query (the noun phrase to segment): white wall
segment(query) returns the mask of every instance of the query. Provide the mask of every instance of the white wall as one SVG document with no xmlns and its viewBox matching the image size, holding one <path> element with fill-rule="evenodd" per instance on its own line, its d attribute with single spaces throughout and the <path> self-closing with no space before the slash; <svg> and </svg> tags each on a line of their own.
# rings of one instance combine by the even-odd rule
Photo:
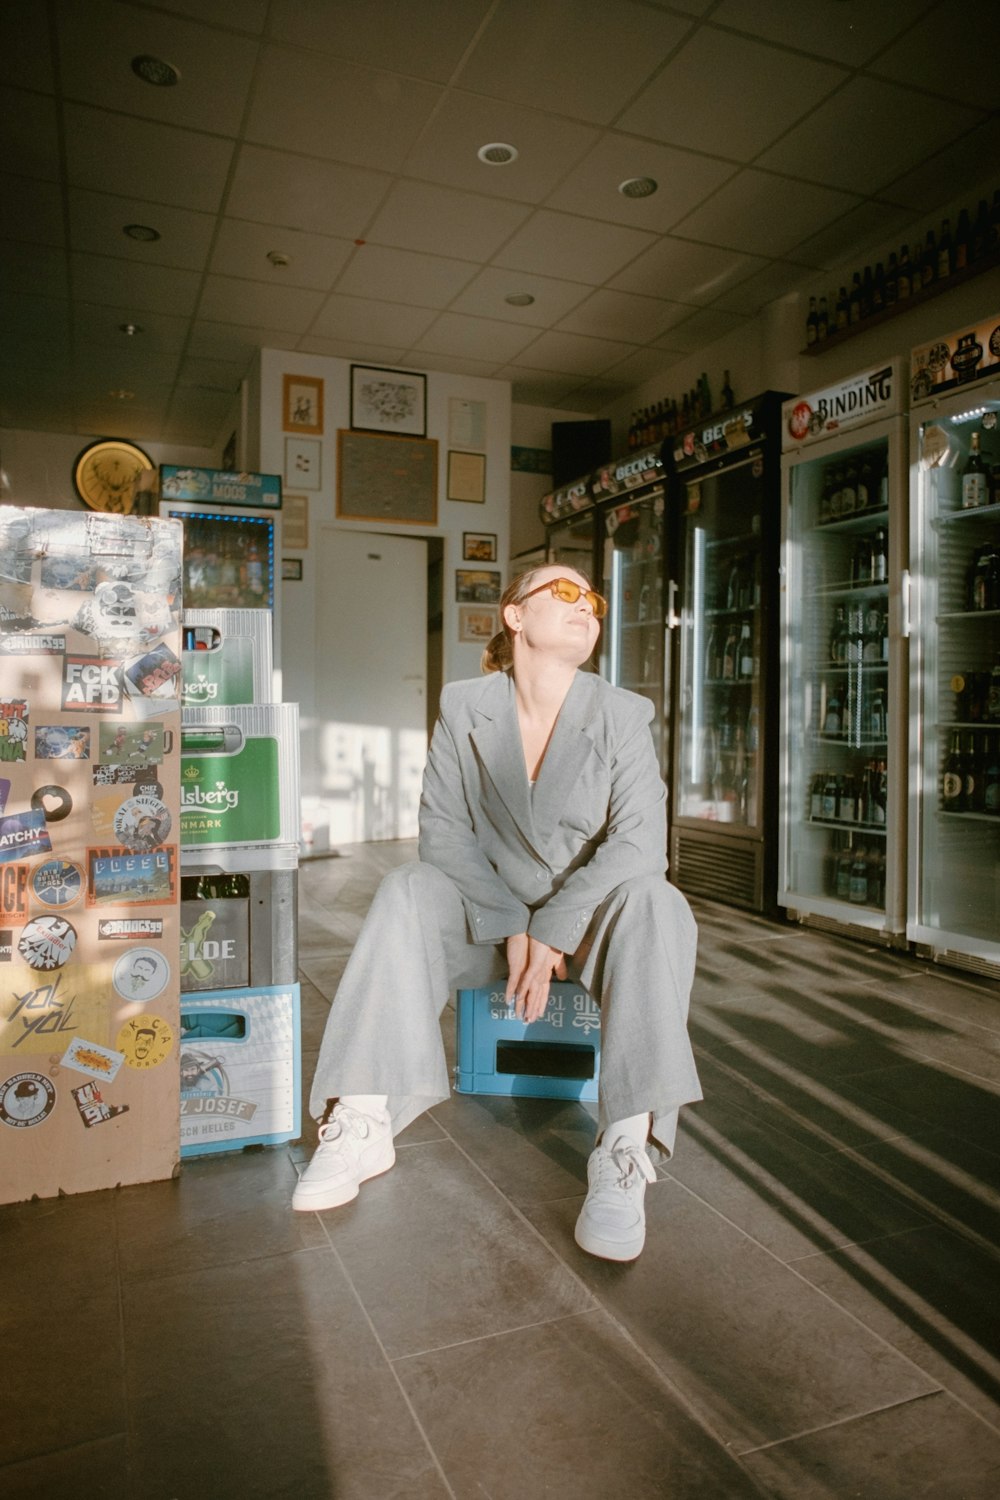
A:
<svg viewBox="0 0 1000 1500">
<path fill-rule="evenodd" d="M 545 529 L 540 519 L 539 502 L 553 487 L 552 475 L 512 471 L 510 477 L 510 556 L 545 545 Z M 559 409 L 513 404 L 512 409 L 512 426 L 511 441 L 513 445 L 552 451 L 551 426 L 556 421 L 590 420 L 589 414 Z"/>
<path fill-rule="evenodd" d="M 82 450 L 98 439 L 79 435 L 0 428 L 0 464 L 5 476 L 2 497 L 5 502 L 17 505 L 57 509 L 77 510 L 84 507 L 73 486 L 73 472 L 76 460 Z M 153 441 L 135 440 L 156 464 L 182 464 L 217 468 L 221 451 L 167 445 Z M 225 437 L 233 430 L 231 425 L 226 428 Z"/>
</svg>

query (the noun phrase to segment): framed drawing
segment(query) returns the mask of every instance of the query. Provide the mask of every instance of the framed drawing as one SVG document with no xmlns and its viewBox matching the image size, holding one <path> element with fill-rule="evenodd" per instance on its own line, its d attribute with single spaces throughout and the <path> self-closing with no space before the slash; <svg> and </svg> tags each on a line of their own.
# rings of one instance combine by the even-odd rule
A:
<svg viewBox="0 0 1000 1500">
<path fill-rule="evenodd" d="M 283 531 L 282 541 L 286 547 L 295 550 L 308 550 L 308 495 L 286 494 L 284 498 Z"/>
<path fill-rule="evenodd" d="M 402 437 L 340 429 L 338 433 L 338 474 L 335 512 L 339 517 L 393 523 L 435 525 L 437 521 L 437 491 L 438 445 L 434 439 Z"/>
<path fill-rule="evenodd" d="M 482 605 L 460 604 L 459 609 L 459 622 L 458 641 L 484 645 L 499 631 L 499 617 L 497 609 Z"/>
<path fill-rule="evenodd" d="M 321 475 L 321 445 L 318 440 L 289 437 L 285 438 L 285 469 L 284 478 L 285 484 L 294 488 L 314 491 L 320 489 Z"/>
<path fill-rule="evenodd" d="M 448 450 L 447 495 L 448 500 L 478 503 L 485 503 L 485 479 L 486 457 L 483 453 L 468 452 Z"/>
<path fill-rule="evenodd" d="M 283 557 L 281 561 L 281 580 L 286 581 L 302 581 L 303 575 L 303 560 L 299 558 L 291 558 Z"/>
<path fill-rule="evenodd" d="M 486 570 L 458 569 L 456 573 L 456 600 L 461 603 L 495 604 L 499 601 L 501 589 L 501 573 L 497 570 Z"/>
<path fill-rule="evenodd" d="M 321 436 L 324 430 L 324 384 L 322 379 L 305 376 L 285 374 L 283 378 L 283 431 Z"/>
<path fill-rule="evenodd" d="M 426 436 L 426 375 L 411 372 L 352 365 L 350 369 L 350 426 L 354 430 L 422 437 Z"/>
<path fill-rule="evenodd" d="M 463 561 L 496 562 L 497 538 L 496 534 L 469 532 L 463 532 Z M 290 497 L 286 497 L 286 508 L 288 503 Z"/>
</svg>

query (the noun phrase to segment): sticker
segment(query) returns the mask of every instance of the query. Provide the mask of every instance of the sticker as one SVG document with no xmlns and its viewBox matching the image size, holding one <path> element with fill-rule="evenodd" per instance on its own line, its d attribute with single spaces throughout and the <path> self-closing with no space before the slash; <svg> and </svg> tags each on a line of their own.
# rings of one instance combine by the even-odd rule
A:
<svg viewBox="0 0 1000 1500">
<path fill-rule="evenodd" d="M 28 709 L 26 701 L 22 699 L 0 699 L 0 762 L 22 762 L 26 760 L 26 751 L 28 736 Z"/>
<path fill-rule="evenodd" d="M 5 811 L 12 784 L 10 780 L 6 778 L 0 778 L 0 815 Z"/>
<path fill-rule="evenodd" d="M 34 869 L 31 878 L 31 887 L 36 900 L 49 907 L 67 907 L 79 900 L 85 890 L 85 879 L 83 869 L 76 862 L 55 857 Z"/>
<path fill-rule="evenodd" d="M 14 656 L 51 655 L 62 655 L 66 645 L 65 637 L 56 635 L 19 633 L 15 635 L 0 635 L 0 654 Z"/>
<path fill-rule="evenodd" d="M 30 1128 L 43 1122 L 55 1107 L 56 1093 L 53 1083 L 45 1075 L 34 1072 L 24 1072 L 10 1076 L 0 1087 L 0 1121 L 13 1128 Z"/>
<path fill-rule="evenodd" d="M 134 949 L 119 958 L 113 970 L 113 985 L 122 998 L 132 1003 L 143 1003 L 155 999 L 164 989 L 170 977 L 170 967 L 165 957 L 158 950 L 143 947 Z"/>
<path fill-rule="evenodd" d="M 125 1023 L 121 1028 L 116 1039 L 116 1046 L 124 1055 L 127 1066 L 137 1070 L 145 1070 L 159 1065 L 168 1057 L 173 1047 L 173 1031 L 163 1018 L 144 1013 Z"/>
<path fill-rule="evenodd" d="M 43 915 L 28 922 L 23 929 L 18 945 L 19 956 L 35 971 L 50 972 L 63 966 L 71 956 L 76 946 L 77 934 L 72 925 L 62 917 Z"/>
<path fill-rule="evenodd" d="M 89 906 L 116 905 L 171 904 L 175 899 L 177 848 L 173 845 L 147 853 L 135 853 L 123 848 L 88 849 L 88 889 L 87 902 Z"/>
<path fill-rule="evenodd" d="M 27 919 L 28 911 L 29 883 L 31 866 L 18 863 L 0 864 L 0 919 L 10 921 Z"/>
<path fill-rule="evenodd" d="M 54 979 L 26 990 L 3 994 L 0 998 L 0 1054 L 28 1054 L 49 1051 L 52 1045 L 77 1033 L 104 1035 L 108 1024 L 107 1012 L 110 987 L 104 974 L 98 972 L 94 987 L 89 992 L 80 988 L 80 970 L 73 970 L 74 979 L 66 983 L 64 973 L 57 974 Z"/>
<path fill-rule="evenodd" d="M 129 1111 L 129 1105 L 111 1105 L 106 1103 L 95 1081 L 70 1090 L 85 1126 L 90 1128 L 113 1119 Z"/>
<path fill-rule="evenodd" d="M 129 918 L 100 919 L 98 923 L 98 940 L 133 941 L 138 938 L 151 939 L 162 939 L 164 923 L 162 918 L 152 918 L 139 917 Z"/>
<path fill-rule="evenodd" d="M 134 787 L 137 795 L 140 787 L 149 795 L 163 798 L 163 785 L 156 780 L 155 767 L 137 763 L 133 765 L 113 765 L 95 766 L 92 773 L 93 785 L 97 787 L 116 785 L 130 785 Z"/>
<path fill-rule="evenodd" d="M 46 826 L 45 814 L 37 809 L 0 818 L 0 863 L 17 859 L 23 856 L 51 852 L 51 842 Z"/>
<path fill-rule="evenodd" d="M 40 583 L 43 588 L 91 592 L 94 586 L 96 576 L 89 554 L 82 552 L 63 554 L 45 553 L 42 557 L 40 573 Z"/>
<path fill-rule="evenodd" d="M 31 805 L 34 810 L 42 812 L 47 824 L 61 821 L 71 814 L 73 806 L 72 798 L 65 789 L 54 784 L 50 784 L 36 790 L 31 797 Z"/>
<path fill-rule="evenodd" d="M 119 664 L 97 657 L 80 656 L 67 654 L 64 658 L 62 705 L 63 709 L 84 712 L 112 712 L 120 709 L 122 698 L 121 670 Z"/>
<path fill-rule="evenodd" d="M 113 1081 L 124 1060 L 124 1054 L 75 1036 L 66 1051 L 59 1060 L 60 1064 L 107 1082 Z"/>
<path fill-rule="evenodd" d="M 36 726 L 34 735 L 35 743 L 34 751 L 36 759 L 54 759 L 85 760 L 90 758 L 91 731 L 89 727 L 79 726 L 43 726 Z"/>
<path fill-rule="evenodd" d="M 126 723 L 119 722 L 101 723 L 99 730 L 99 757 L 101 762 L 110 762 L 120 765 L 126 762 L 159 763 L 164 757 L 164 730 L 161 724 L 143 726 L 130 721 Z"/>
<path fill-rule="evenodd" d="M 128 849 L 134 851 L 151 850 L 163 844 L 169 835 L 172 824 L 170 813 L 165 804 L 158 799 L 147 796 L 137 796 L 122 804 L 114 818 L 114 833 L 119 843 Z"/>
<path fill-rule="evenodd" d="M 176 701 L 178 694 L 181 663 L 178 657 L 164 642 L 150 651 L 126 663 L 124 670 L 124 680 L 125 692 L 134 700 L 140 698 Z"/>
<path fill-rule="evenodd" d="M 11 962 L 13 958 L 13 929 L 0 929 L 0 962 Z"/>
<path fill-rule="evenodd" d="M 927 366 L 935 374 L 946 368 L 949 361 L 950 352 L 948 344 L 944 342 L 938 342 L 931 347 L 927 360 Z"/>
</svg>

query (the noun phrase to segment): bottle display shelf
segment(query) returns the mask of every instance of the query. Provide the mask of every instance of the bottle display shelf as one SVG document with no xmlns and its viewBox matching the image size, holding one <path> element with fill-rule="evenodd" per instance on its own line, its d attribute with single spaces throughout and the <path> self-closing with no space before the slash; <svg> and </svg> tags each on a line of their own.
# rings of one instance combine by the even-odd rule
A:
<svg viewBox="0 0 1000 1500">
<path fill-rule="evenodd" d="M 964 524 L 971 520 L 985 520 L 995 522 L 1000 521 L 1000 501 L 988 505 L 974 506 L 939 512 L 931 521 L 931 526 L 938 531 L 948 529 L 957 523 Z"/>
<path fill-rule="evenodd" d="M 887 523 L 889 516 L 887 507 L 879 507 L 853 511 L 818 524 L 812 528 L 814 534 L 821 536 L 844 534 L 852 534 L 865 531 L 872 523 Z"/>
<path fill-rule="evenodd" d="M 887 837 L 887 827 L 883 824 L 859 820 L 812 818 L 802 819 L 802 826 L 811 829 L 817 829 L 856 833 L 862 834 L 866 836 Z"/>
</svg>

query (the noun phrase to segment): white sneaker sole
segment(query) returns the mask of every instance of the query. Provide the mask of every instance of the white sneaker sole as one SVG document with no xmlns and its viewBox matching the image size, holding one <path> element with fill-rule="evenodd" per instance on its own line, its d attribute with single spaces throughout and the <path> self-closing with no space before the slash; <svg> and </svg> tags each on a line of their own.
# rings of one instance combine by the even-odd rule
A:
<svg viewBox="0 0 1000 1500">
<path fill-rule="evenodd" d="M 629 1262 L 638 1258 L 644 1248 L 645 1238 L 645 1226 L 628 1242 L 617 1242 L 604 1239 L 588 1230 L 587 1226 L 577 1221 L 574 1238 L 578 1246 L 587 1253 L 596 1257 L 618 1262 Z"/>
<path fill-rule="evenodd" d="M 313 1212 L 338 1207 L 358 1197 L 360 1184 L 388 1171 L 395 1164 L 395 1151 L 391 1137 L 386 1143 L 386 1147 L 357 1178 L 331 1185 L 311 1187 L 302 1177 L 293 1192 L 292 1207 L 294 1211 Z"/>
</svg>

